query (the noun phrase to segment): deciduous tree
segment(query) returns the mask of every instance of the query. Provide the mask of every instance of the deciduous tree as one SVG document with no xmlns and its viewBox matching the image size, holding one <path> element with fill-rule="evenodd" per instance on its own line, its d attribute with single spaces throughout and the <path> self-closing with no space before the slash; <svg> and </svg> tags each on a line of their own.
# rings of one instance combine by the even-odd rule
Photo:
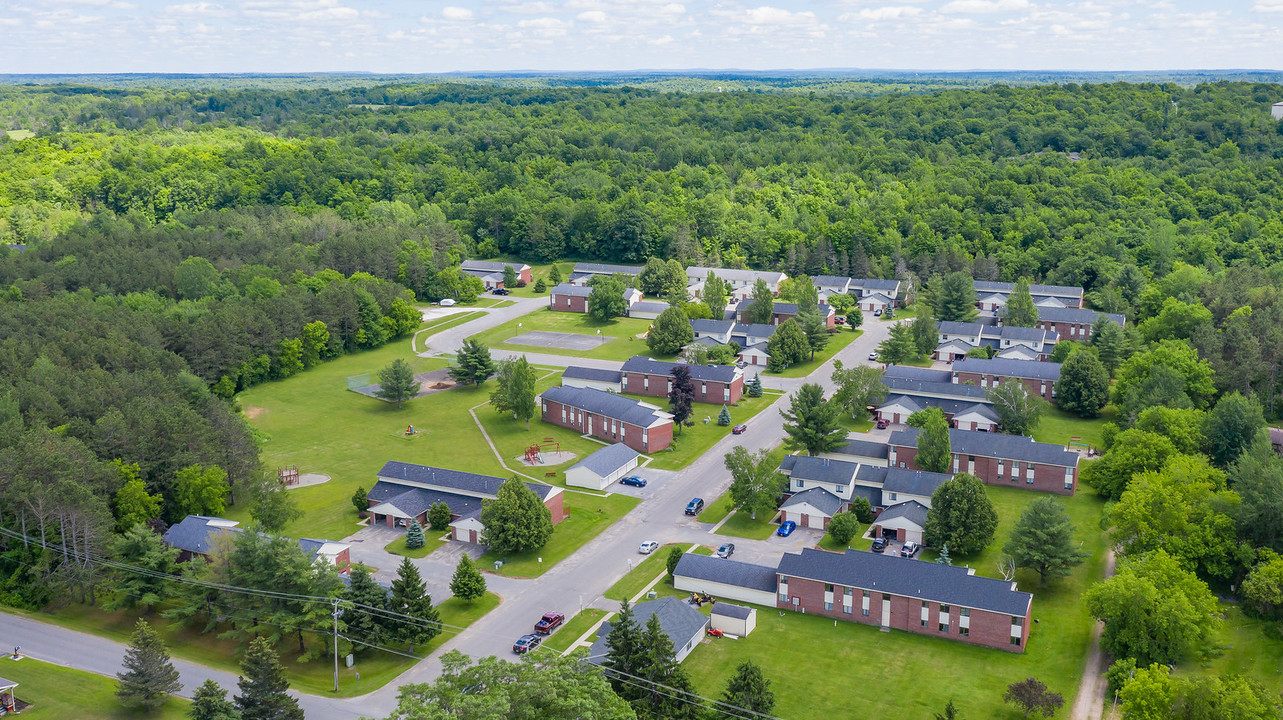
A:
<svg viewBox="0 0 1283 720">
<path fill-rule="evenodd" d="M 930 472 L 944 473 L 951 469 L 952 461 L 950 438 L 950 429 L 946 418 L 941 410 L 933 407 L 914 413 L 920 425 L 917 450 L 913 461 L 917 469 Z"/>
<path fill-rule="evenodd" d="M 769 324 L 774 312 L 774 295 L 764 280 L 759 278 L 756 282 L 752 294 L 752 299 L 747 309 L 747 318 L 749 323 L 756 324 Z"/>
<path fill-rule="evenodd" d="M 960 473 L 939 486 L 933 494 L 924 532 L 925 543 L 932 547 L 942 547 L 947 544 L 953 552 L 965 557 L 977 554 L 991 543 L 997 527 L 998 517 L 981 481 L 975 476 L 965 473 Z"/>
<path fill-rule="evenodd" d="M 1059 379 L 1055 382 L 1057 406 L 1066 412 L 1073 413 L 1085 418 L 1093 418 L 1098 416 L 1109 400 L 1109 372 L 1094 352 L 1080 351 L 1072 354 L 1062 365 Z"/>
<path fill-rule="evenodd" d="M 1113 440 L 1108 451 L 1099 459 L 1083 465 L 1079 475 L 1081 479 L 1109 499 L 1118 499 L 1137 473 L 1159 470 L 1176 451 L 1172 441 L 1161 435 L 1132 428 L 1119 433 Z"/>
<path fill-rule="evenodd" d="M 529 552 L 541 548 L 547 543 L 553 532 L 551 512 L 539 497 L 523 482 L 514 477 L 504 482 L 500 487 L 495 500 L 483 500 L 482 505 L 481 521 L 485 529 L 485 541 L 492 550 L 500 554 Z"/>
<path fill-rule="evenodd" d="M 878 404 L 887 394 L 887 387 L 881 382 L 882 372 L 875 367 L 858 364 L 846 369 L 841 361 L 834 359 L 833 364 L 834 369 L 831 378 L 836 390 L 830 401 L 848 412 L 851 418 L 855 419 L 864 415 L 868 406 Z"/>
<path fill-rule="evenodd" d="M 1003 432 L 1008 434 L 1029 436 L 1037 426 L 1049 404 L 1039 396 L 1029 392 L 1021 380 L 1013 378 L 1007 378 L 997 385 L 988 389 L 985 394 L 998 416 Z"/>
<path fill-rule="evenodd" d="M 840 512 L 833 516 L 828 527 L 828 534 L 840 545 L 846 545 L 858 534 L 860 527 L 860 521 L 853 512 Z"/>
<path fill-rule="evenodd" d="M 1039 320 L 1039 312 L 1030 292 L 1028 279 L 1022 277 L 1017 280 L 1006 304 L 1000 312 L 1005 326 L 1035 328 Z"/>
<path fill-rule="evenodd" d="M 658 316 L 652 325 L 646 339 L 647 346 L 655 353 L 661 355 L 673 355 L 679 352 L 681 348 L 692 342 L 695 337 L 687 315 L 678 307 L 674 306 L 666 309 Z"/>
<path fill-rule="evenodd" d="M 810 353 L 810 346 L 803 329 L 794 319 L 790 318 L 778 326 L 767 342 L 768 364 L 768 370 L 775 372 L 780 372 L 795 364 L 805 361 Z"/>
<path fill-rule="evenodd" d="M 434 503 L 429 509 L 427 519 L 432 530 L 437 532 L 444 531 L 449 525 L 452 515 L 449 506 L 443 502 L 439 501 Z"/>
<path fill-rule="evenodd" d="M 694 384 L 688 367 L 678 364 L 671 369 L 672 381 L 668 394 L 669 406 L 669 411 L 673 416 L 673 421 L 680 434 L 692 414 L 692 404 L 695 394 Z"/>
<path fill-rule="evenodd" d="M 784 490 L 786 479 L 778 470 L 778 464 L 768 449 L 752 453 L 739 445 L 724 456 L 724 463 L 732 479 L 729 491 L 733 509 L 748 512 L 754 521 L 759 511 L 765 513 L 774 510 L 777 498 Z"/>
<path fill-rule="evenodd" d="M 173 497 L 174 510 L 173 519 L 177 521 L 188 515 L 197 515 L 218 516 L 224 511 L 226 498 L 231 489 L 227 483 L 227 474 L 223 469 L 215 466 L 190 465 L 176 472 Z"/>
<path fill-rule="evenodd" d="M 712 319 L 719 320 L 723 318 L 729 295 L 727 284 L 710 269 L 705 282 L 702 297 L 710 311 Z"/>
<path fill-rule="evenodd" d="M 1242 453 L 1265 428 L 1265 421 L 1260 404 L 1253 398 L 1245 397 L 1236 391 L 1222 396 L 1207 416 L 1204 431 L 1213 463 L 1225 468 L 1235 462 Z"/>
<path fill-rule="evenodd" d="M 591 318 L 600 322 L 605 322 L 624 315 L 627 310 L 627 303 L 624 297 L 626 285 L 619 277 L 598 275 L 589 280 L 589 284 L 592 288 L 588 300 L 588 313 Z"/>
<path fill-rule="evenodd" d="M 910 325 L 916 357 L 920 359 L 924 355 L 931 355 L 934 351 L 938 344 L 938 334 L 936 321 L 932 316 L 930 307 L 924 303 L 919 302 L 917 308 L 917 315 Z"/>
<path fill-rule="evenodd" d="M 1065 704 L 1061 694 L 1051 691 L 1045 684 L 1030 676 L 1022 681 L 1010 684 L 1004 694 L 1004 702 L 1015 705 L 1021 709 L 1025 718 L 1029 717 L 1030 713 L 1040 714 L 1046 717 L 1050 717 Z"/>
</svg>

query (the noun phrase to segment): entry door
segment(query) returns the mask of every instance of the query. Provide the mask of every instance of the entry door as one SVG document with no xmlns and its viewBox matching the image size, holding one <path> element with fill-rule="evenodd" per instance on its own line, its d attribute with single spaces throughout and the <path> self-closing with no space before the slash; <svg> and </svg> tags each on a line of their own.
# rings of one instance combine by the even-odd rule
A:
<svg viewBox="0 0 1283 720">
<path fill-rule="evenodd" d="M 889 628 L 889 624 L 891 612 L 891 600 L 884 594 L 883 596 L 881 614 L 881 627 L 885 629 Z"/>
<path fill-rule="evenodd" d="M 593 433 L 592 427 L 593 423 L 593 418 L 592 414 L 587 416 L 586 433 L 588 435 L 592 435 Z"/>
</svg>

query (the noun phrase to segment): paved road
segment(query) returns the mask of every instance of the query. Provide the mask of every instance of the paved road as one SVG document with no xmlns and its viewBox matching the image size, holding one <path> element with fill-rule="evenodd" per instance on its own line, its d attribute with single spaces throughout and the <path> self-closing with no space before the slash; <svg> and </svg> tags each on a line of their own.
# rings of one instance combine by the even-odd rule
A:
<svg viewBox="0 0 1283 720">
<path fill-rule="evenodd" d="M 685 470 L 674 472 L 644 470 L 640 472 L 651 481 L 644 490 L 628 489 L 646 500 L 633 511 L 535 581 L 487 575 L 489 587 L 503 598 L 501 606 L 443 644 L 440 650 L 376 692 L 348 700 L 300 695 L 309 718 L 384 717 L 394 709 L 399 685 L 431 681 L 441 672 L 440 655 L 455 648 L 475 657 L 509 657 L 512 640 L 527 632 L 541 613 L 555 609 L 571 615 L 583 607 L 602 606 L 602 593 L 628 572 L 640 557 L 635 550 L 642 541 L 718 544 L 724 536 L 709 535 L 710 526 L 682 514 L 690 497 L 717 498 L 731 483 L 721 458 L 733 445 L 752 451 L 775 448 L 785 437 L 780 409 L 788 407 L 786 395 L 757 415 L 744 435 L 727 436 Z M 109 640 L 5 614 L 0 625 L 0 647 L 23 646 L 35 657 L 111 676 L 119 669 L 124 646 Z M 429 353 L 452 352 L 465 338 L 545 306 L 542 299 L 515 299 L 514 306 L 488 310 L 486 316 L 428 338 Z M 812 534 L 801 532 L 792 537 L 757 541 L 736 539 L 736 559 L 772 563 L 782 554 L 816 542 Z M 445 597 L 460 546 L 448 546 L 416 562 L 435 597 Z M 869 318 L 863 328 L 865 333 L 835 355 L 847 365 L 867 362 L 867 355 L 888 335 L 891 324 Z M 229 674 L 177 661 L 188 694 L 205 678 L 213 678 L 228 689 L 235 687 L 235 678 Z M 779 379 L 779 386 L 793 388 L 804 382 L 817 382 L 831 393 L 832 359 L 804 379 Z M 387 571 L 388 559 L 380 561 L 381 543 L 372 537 L 369 545 L 354 546 L 354 559 L 364 559 Z M 566 358 L 527 355 L 534 361 L 555 365 L 566 365 Z"/>
</svg>

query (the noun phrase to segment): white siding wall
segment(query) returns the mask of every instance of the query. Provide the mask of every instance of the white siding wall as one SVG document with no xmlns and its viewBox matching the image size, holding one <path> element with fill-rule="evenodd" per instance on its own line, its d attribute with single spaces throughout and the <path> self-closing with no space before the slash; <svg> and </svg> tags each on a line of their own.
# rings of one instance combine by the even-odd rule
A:
<svg viewBox="0 0 1283 720">
<path fill-rule="evenodd" d="M 773 608 L 777 602 L 775 592 L 758 590 L 696 579 L 680 575 L 676 575 L 674 579 L 674 587 L 678 590 L 690 592 L 706 592 L 711 594 L 716 598 L 754 604 Z"/>
</svg>

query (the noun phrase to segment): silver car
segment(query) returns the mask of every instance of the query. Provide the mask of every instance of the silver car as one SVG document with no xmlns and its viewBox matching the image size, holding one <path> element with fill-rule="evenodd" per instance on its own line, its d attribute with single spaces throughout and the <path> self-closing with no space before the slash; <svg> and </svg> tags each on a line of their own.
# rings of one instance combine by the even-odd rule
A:
<svg viewBox="0 0 1283 720">
<path fill-rule="evenodd" d="M 659 548 L 659 543 L 655 541 L 646 541 L 640 544 L 639 549 L 639 554 L 647 555 Z"/>
</svg>

